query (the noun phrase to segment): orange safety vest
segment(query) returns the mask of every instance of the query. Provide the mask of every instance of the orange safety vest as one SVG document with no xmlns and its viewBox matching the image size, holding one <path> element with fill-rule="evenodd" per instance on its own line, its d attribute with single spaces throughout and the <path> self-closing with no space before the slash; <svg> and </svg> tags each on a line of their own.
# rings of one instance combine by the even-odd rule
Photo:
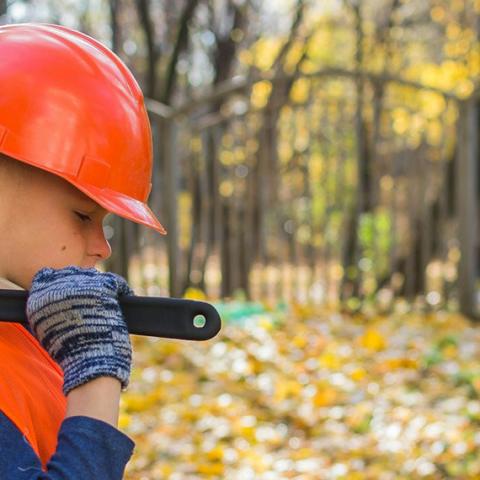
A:
<svg viewBox="0 0 480 480">
<path fill-rule="evenodd" d="M 67 400 L 62 391 L 63 381 L 63 372 L 60 366 L 55 362 L 32 334 L 18 323 L 0 322 L 0 357 L 1 361 L 0 374 L 0 409 L 16 426 L 25 437 L 41 460 L 43 470 L 46 471 L 46 464 L 57 448 L 57 439 L 59 430 L 66 413 Z"/>
</svg>

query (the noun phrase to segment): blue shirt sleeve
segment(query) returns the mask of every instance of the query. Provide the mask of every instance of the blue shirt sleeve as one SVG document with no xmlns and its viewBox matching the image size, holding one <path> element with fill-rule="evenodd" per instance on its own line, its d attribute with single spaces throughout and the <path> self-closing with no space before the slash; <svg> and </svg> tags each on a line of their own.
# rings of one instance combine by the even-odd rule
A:
<svg viewBox="0 0 480 480">
<path fill-rule="evenodd" d="M 58 436 L 57 450 L 51 457 L 46 466 L 47 471 L 42 470 L 40 459 L 21 432 L 4 413 L 0 411 L 0 479 L 5 480 L 53 480 L 84 479 L 121 480 L 124 474 L 125 467 L 133 453 L 135 443 L 125 434 L 106 422 L 101 420 L 85 416 L 76 416 L 65 418 L 61 425 Z"/>
</svg>

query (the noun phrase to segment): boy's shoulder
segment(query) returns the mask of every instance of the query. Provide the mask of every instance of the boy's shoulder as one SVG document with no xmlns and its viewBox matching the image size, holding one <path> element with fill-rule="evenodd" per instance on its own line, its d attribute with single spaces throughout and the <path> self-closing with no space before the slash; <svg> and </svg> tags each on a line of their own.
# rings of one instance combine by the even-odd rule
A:
<svg viewBox="0 0 480 480">
<path fill-rule="evenodd" d="M 63 376 L 62 371 L 41 347 L 34 337 L 20 324 L 0 321 L 0 358 L 4 359 L 0 373 L 0 410 L 18 429 L 25 436 L 36 453 L 42 457 L 47 454 L 51 455 L 55 449 L 55 441 L 62 421 L 66 412 L 66 399 L 62 392 Z"/>
</svg>

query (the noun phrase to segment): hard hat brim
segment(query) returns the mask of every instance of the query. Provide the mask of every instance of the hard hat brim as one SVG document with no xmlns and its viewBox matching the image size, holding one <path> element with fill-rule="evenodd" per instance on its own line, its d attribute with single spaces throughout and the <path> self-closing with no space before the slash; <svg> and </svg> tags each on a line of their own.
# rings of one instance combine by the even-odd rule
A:
<svg viewBox="0 0 480 480">
<path fill-rule="evenodd" d="M 82 184 L 66 176 L 62 176 L 64 178 L 104 208 L 110 212 L 132 221 L 146 226 L 155 230 L 161 234 L 166 236 L 167 232 L 147 204 L 116 191 L 111 190 L 107 188 L 99 188 L 92 185 Z"/>
</svg>

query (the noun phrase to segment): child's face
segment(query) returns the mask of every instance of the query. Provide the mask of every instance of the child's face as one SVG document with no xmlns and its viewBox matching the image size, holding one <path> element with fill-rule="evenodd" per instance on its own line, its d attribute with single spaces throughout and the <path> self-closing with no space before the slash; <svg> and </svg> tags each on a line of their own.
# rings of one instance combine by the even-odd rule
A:
<svg viewBox="0 0 480 480">
<path fill-rule="evenodd" d="M 30 169 L 13 181 L 0 176 L 0 275 L 28 290 L 35 273 L 43 267 L 60 268 L 70 265 L 86 268 L 95 267 L 99 261 L 107 259 L 111 254 L 111 246 L 104 236 L 103 221 L 109 212 L 62 178 L 38 169 Z M 76 212 L 89 216 L 91 220 L 82 220 Z"/>
</svg>

